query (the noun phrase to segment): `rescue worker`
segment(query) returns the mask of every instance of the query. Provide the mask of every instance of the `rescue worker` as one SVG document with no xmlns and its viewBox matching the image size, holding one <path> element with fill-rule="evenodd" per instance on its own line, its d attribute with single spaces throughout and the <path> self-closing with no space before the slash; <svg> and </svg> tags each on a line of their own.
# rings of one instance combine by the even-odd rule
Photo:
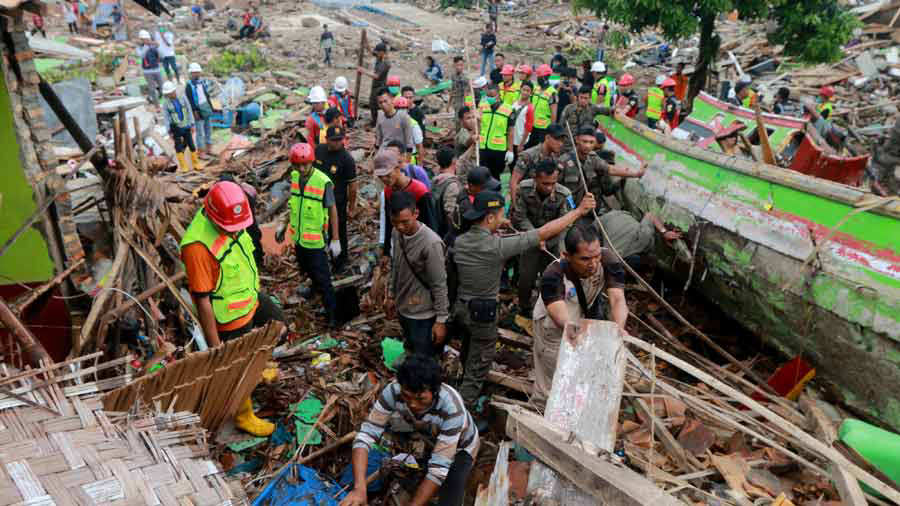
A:
<svg viewBox="0 0 900 506">
<path fill-rule="evenodd" d="M 516 69 L 516 80 L 519 82 L 530 81 L 531 77 L 533 71 L 531 66 L 527 64 L 520 64 Z"/>
<path fill-rule="evenodd" d="M 616 109 L 622 109 L 625 116 L 632 118 L 636 117 L 640 106 L 640 101 L 638 95 L 633 89 L 634 79 L 631 74 L 625 73 L 620 78 L 617 84 L 618 93 L 616 103 Z"/>
<path fill-rule="evenodd" d="M 500 101 L 498 97 L 498 87 L 492 84 L 488 86 L 487 95 L 479 107 L 481 118 L 479 133 L 479 153 L 481 164 L 490 169 L 494 178 L 499 179 L 506 165 L 512 163 L 514 158 L 513 147 L 513 137 L 514 131 L 513 124 L 510 120 L 513 111 L 512 107 Z"/>
<path fill-rule="evenodd" d="M 198 63 L 192 62 L 189 66 L 189 74 L 190 78 L 185 85 L 185 93 L 194 115 L 196 135 L 196 147 L 201 157 L 209 158 L 212 141 L 211 136 L 211 118 L 213 111 L 211 103 L 210 84 L 208 80 L 201 78 L 202 68 Z"/>
<path fill-rule="evenodd" d="M 491 366 L 496 351 L 498 311 L 498 301 L 501 273 L 507 260 L 560 234 L 580 217 L 590 212 L 595 203 L 593 195 L 587 195 L 577 209 L 540 227 L 521 234 L 501 237 L 495 233 L 506 220 L 503 215 L 505 202 L 501 194 L 491 191 L 483 191 L 475 196 L 470 208 L 465 211 L 463 217 L 472 223 L 471 227 L 457 238 L 451 250 L 458 279 L 457 297 L 454 306 L 454 318 L 463 336 L 463 352 L 461 358 L 464 365 L 464 374 L 460 389 L 465 405 L 471 409 L 476 405 L 484 381 Z"/>
<path fill-rule="evenodd" d="M 337 108 L 341 113 L 348 128 L 353 128 L 357 112 L 355 99 L 349 91 L 347 77 L 340 76 L 335 79 L 333 87 L 333 93 L 329 96 L 328 101 L 331 106 Z"/>
<path fill-rule="evenodd" d="M 348 217 L 356 216 L 358 187 L 356 165 L 355 161 L 346 148 L 344 143 L 346 132 L 342 126 L 328 127 L 325 145 L 321 144 L 315 148 L 316 168 L 327 175 L 333 183 L 333 188 L 338 219 L 338 229 L 341 253 L 334 259 L 334 266 L 335 272 L 340 272 L 347 262 L 349 250 L 347 228 Z"/>
<path fill-rule="evenodd" d="M 483 76 L 480 76 L 472 80 L 472 90 L 475 95 L 467 94 L 464 99 L 464 105 L 471 108 L 474 111 L 479 106 L 486 95 L 486 89 L 489 82 L 487 78 Z"/>
<path fill-rule="evenodd" d="M 162 88 L 164 96 L 162 104 L 164 113 L 175 148 L 179 171 L 185 171 L 190 170 L 186 162 L 184 152 L 186 148 L 190 150 L 191 164 L 194 170 L 201 170 L 201 163 L 198 156 L 193 137 L 195 120 L 194 113 L 186 96 L 177 94 L 177 85 L 171 81 L 166 81 Z"/>
<path fill-rule="evenodd" d="M 536 166 L 533 178 L 523 180 L 519 187 L 516 205 L 510 210 L 510 220 L 513 227 L 520 232 L 526 232 L 540 227 L 546 223 L 563 216 L 576 207 L 574 200 L 569 189 L 559 183 L 559 172 L 557 164 L 550 160 L 545 160 Z M 518 313 L 515 318 L 515 324 L 532 335 L 532 292 L 536 280 L 553 259 L 550 255 L 559 256 L 559 243 L 556 237 L 541 243 L 538 247 L 531 248 L 519 256 L 518 301 Z"/>
<path fill-rule="evenodd" d="M 564 235 L 565 253 L 561 259 L 553 262 L 544 272 L 540 284 L 539 296 L 533 312 L 534 322 L 534 371 L 535 381 L 531 400 L 540 405 L 545 403 L 550 392 L 557 361 L 559 347 L 566 324 L 584 319 L 607 319 L 602 293 L 605 289 L 609 302 L 609 318 L 624 331 L 628 312 L 624 291 L 625 281 L 625 268 L 611 251 L 603 248 L 598 233 L 594 227 L 576 224 Z"/>
<path fill-rule="evenodd" d="M 313 150 L 308 143 L 293 144 L 290 151 L 291 175 L 291 196 L 289 200 L 289 224 L 295 244 L 295 251 L 299 269 L 310 278 L 313 290 L 321 294 L 329 329 L 337 327 L 336 312 L 336 299 L 331 277 L 327 253 L 325 236 L 330 227 L 330 242 L 328 246 L 333 258 L 337 259 L 342 253 L 339 230 L 339 222 L 334 191 L 334 185 L 326 174 L 314 167 L 315 157 Z M 283 242 L 285 234 L 285 227 L 283 223 L 276 234 L 276 241 Z"/>
<path fill-rule="evenodd" d="M 658 75 L 655 80 L 655 86 L 647 89 L 646 106 L 646 115 L 647 125 L 652 129 L 656 129 L 658 122 L 662 116 L 665 99 L 665 95 L 661 87 L 666 80 L 666 76 Z"/>
<path fill-rule="evenodd" d="M 822 118 L 828 121 L 833 111 L 833 106 L 832 99 L 834 95 L 834 88 L 830 86 L 822 86 L 819 91 L 817 110 Z"/>
<path fill-rule="evenodd" d="M 825 140 L 828 145 L 834 149 L 840 154 L 845 147 L 846 133 L 843 129 L 834 125 L 832 121 L 827 120 L 819 113 L 818 108 L 815 104 L 808 102 L 804 104 L 804 108 L 811 124 L 816 130 L 820 137 Z"/>
<path fill-rule="evenodd" d="M 447 332 L 446 324 L 449 317 L 449 305 L 446 268 L 444 254 L 444 245 L 437 233 L 417 220 L 418 214 L 417 203 L 411 194 L 402 191 L 393 193 L 388 203 L 391 222 L 397 233 L 393 234 L 390 281 L 388 285 L 388 296 L 385 302 L 385 313 L 388 318 L 398 318 L 404 335 L 404 348 L 408 354 L 441 355 Z"/>
<path fill-rule="evenodd" d="M 653 249 L 657 233 L 668 243 L 681 239 L 682 235 L 680 231 L 668 227 L 652 213 L 646 213 L 643 218 L 639 221 L 626 210 L 611 210 L 598 217 L 609 237 L 611 244 L 627 263 L 636 269 L 640 266 L 643 255 Z M 676 245 L 676 251 L 690 252 L 683 243 Z"/>
<path fill-rule="evenodd" d="M 612 114 L 611 108 L 594 104 L 591 101 L 591 96 L 592 90 L 586 86 L 582 86 L 579 91 L 575 102 L 568 105 L 562 113 L 559 124 L 565 129 L 567 124 L 573 134 L 586 127 L 594 128 L 596 124 L 596 118 L 600 115 L 606 115 L 608 116 Z M 563 152 L 569 152 L 573 147 L 567 131 L 563 139 Z"/>
<path fill-rule="evenodd" d="M 684 61 L 679 60 L 676 64 L 676 70 L 670 77 L 676 82 L 675 95 L 678 100 L 683 102 L 686 97 L 688 89 L 689 81 L 688 77 L 684 73 L 684 69 L 685 65 Z"/>
<path fill-rule="evenodd" d="M 468 172 L 465 179 L 464 191 L 460 193 L 457 199 L 456 213 L 451 225 L 451 237 L 455 237 L 468 230 L 470 224 L 465 220 L 464 215 L 472 206 L 475 197 L 481 192 L 486 191 L 501 192 L 502 188 L 500 181 L 492 177 L 491 173 L 486 167 L 480 166 L 473 166 Z M 446 243 L 449 248 L 453 244 L 453 240 L 445 238 Z"/>
<path fill-rule="evenodd" d="M 263 326 L 272 321 L 285 321 L 281 306 L 270 296 L 260 291 L 259 271 L 254 256 L 255 249 L 251 238 L 245 230 L 254 220 L 246 194 L 238 184 L 228 181 L 219 181 L 211 187 L 203 203 L 186 230 L 180 244 L 180 255 L 185 267 L 188 285 L 207 345 L 211 348 L 219 347 L 223 342 L 238 338 L 255 328 Z M 242 403 L 234 419 L 237 428 L 259 437 L 269 436 L 274 430 L 275 425 L 254 415 L 249 395 Z M 221 402 L 218 398 L 209 402 Z"/>
<path fill-rule="evenodd" d="M 393 97 L 395 97 L 400 94 L 401 88 L 401 79 L 397 76 L 388 76 L 386 84 L 388 90 Z"/>
<path fill-rule="evenodd" d="M 150 103 L 156 107 L 159 103 L 160 94 L 163 83 L 162 75 L 161 58 L 156 42 L 152 40 L 150 33 L 146 30 L 140 30 L 139 35 L 140 44 L 136 50 L 138 57 L 140 58 L 142 71 L 147 85 Z"/>
<path fill-rule="evenodd" d="M 753 110 L 757 101 L 757 96 L 756 92 L 752 90 L 750 81 L 740 80 L 735 87 L 736 99 L 733 101 L 737 103 L 735 104 Z"/>
<path fill-rule="evenodd" d="M 667 78 L 661 85 L 665 98 L 662 114 L 661 118 L 665 124 L 665 131 L 671 131 L 679 126 L 682 106 L 680 101 L 674 96 L 674 92 L 676 83 L 671 78 Z"/>
<path fill-rule="evenodd" d="M 503 104 L 510 105 L 517 101 L 520 83 L 514 80 L 515 69 L 513 65 L 509 64 L 505 64 L 500 71 L 502 81 L 499 85 L 499 97 Z"/>
<path fill-rule="evenodd" d="M 324 144 L 326 141 L 326 124 L 324 116 L 327 103 L 327 98 L 323 87 L 319 86 L 315 86 L 310 90 L 307 101 L 312 105 L 312 110 L 306 119 L 305 126 L 308 136 L 307 140 L 313 150 L 319 144 Z"/>
<path fill-rule="evenodd" d="M 875 176 L 872 183 L 873 191 L 883 196 L 900 194 L 900 115 L 898 115 L 891 130 L 880 146 L 876 147 L 874 151 L 871 166 Z"/>
<path fill-rule="evenodd" d="M 460 194 L 464 192 L 465 184 L 463 179 L 457 173 L 457 158 L 455 153 L 451 148 L 443 147 L 438 152 L 436 156 L 440 172 L 433 180 L 432 194 L 434 202 L 434 208 L 438 224 L 437 235 L 443 239 L 447 234 L 454 220 Z"/>
<path fill-rule="evenodd" d="M 409 110 L 411 102 L 405 97 L 401 96 L 396 96 L 393 101 L 395 110 L 406 112 L 412 137 L 412 152 L 410 155 L 410 163 L 420 166 L 419 159 L 424 150 L 423 144 L 424 142 L 424 135 L 420 124 L 410 115 Z"/>
<path fill-rule="evenodd" d="M 591 71 L 594 78 L 594 85 L 591 97 L 591 103 L 611 108 L 615 102 L 616 88 L 616 80 L 611 76 L 607 75 L 607 68 L 605 63 L 601 61 L 597 61 L 592 64 Z"/>
<path fill-rule="evenodd" d="M 564 153 L 559 159 L 560 172 L 559 183 L 568 189 L 571 193 L 574 207 L 579 205 L 585 194 L 585 185 L 582 181 L 586 178 L 588 191 L 599 196 L 613 193 L 612 188 L 613 184 L 609 174 L 608 166 L 595 151 L 596 145 L 595 128 L 583 126 L 575 132 L 575 148 Z M 598 215 L 604 213 L 607 209 L 604 199 L 598 199 L 596 210 Z M 590 216 L 586 220 L 592 223 L 594 217 Z"/>
<path fill-rule="evenodd" d="M 534 117 L 535 115 L 534 126 L 528 144 L 526 144 L 526 149 L 537 145 L 543 142 L 543 138 L 551 124 L 557 122 L 557 102 L 556 89 L 550 85 L 549 78 L 552 73 L 551 67 L 547 64 L 542 64 L 536 69 L 537 85 L 532 95 L 532 102 L 535 107 Z"/>
<path fill-rule="evenodd" d="M 357 72 L 372 79 L 369 103 L 369 108 L 371 115 L 370 126 L 375 127 L 378 115 L 379 95 L 379 91 L 387 86 L 387 79 L 391 66 L 387 56 L 387 47 L 385 43 L 381 42 L 376 45 L 373 51 L 376 59 L 374 66 L 374 72 L 358 67 Z"/>
<path fill-rule="evenodd" d="M 418 435 L 416 439 L 436 441 L 426 465 L 422 465 L 427 474 L 420 482 L 411 502 L 405 504 L 412 506 L 426 506 L 437 495 L 437 506 L 462 506 L 468 479 L 477 456 L 480 443 L 479 434 L 473 417 L 464 406 L 460 394 L 441 379 L 441 366 L 434 358 L 421 355 L 409 355 L 397 368 L 396 379 L 381 391 L 367 419 L 360 427 L 353 444 L 352 461 L 353 488 L 338 506 L 365 506 L 369 504 L 367 493 L 367 474 L 374 464 L 369 462 L 369 453 L 376 447 L 385 431 L 394 431 L 391 440 L 401 439 L 410 434 L 397 433 L 398 424 L 391 421 L 402 420 Z"/>
<path fill-rule="evenodd" d="M 558 124 L 551 124 L 540 145 L 532 147 L 520 153 L 509 182 L 510 198 L 514 206 L 517 201 L 516 196 L 519 184 L 522 180 L 532 178 L 537 165 L 545 160 L 550 160 L 557 164 L 566 134 L 564 127 Z"/>
</svg>

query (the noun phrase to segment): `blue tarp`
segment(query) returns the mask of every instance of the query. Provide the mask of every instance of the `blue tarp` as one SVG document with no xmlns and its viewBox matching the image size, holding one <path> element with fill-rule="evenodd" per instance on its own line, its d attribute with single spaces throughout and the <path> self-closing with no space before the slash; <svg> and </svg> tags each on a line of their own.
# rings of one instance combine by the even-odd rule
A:
<svg viewBox="0 0 900 506">
<path fill-rule="evenodd" d="M 295 463 L 281 472 L 263 491 L 253 502 L 251 506 L 338 506 L 340 500 L 347 493 L 343 492 L 339 495 L 340 488 L 336 485 L 329 485 L 319 477 L 315 470 Z M 296 473 L 299 480 L 297 483 L 293 483 L 292 473 Z"/>
</svg>

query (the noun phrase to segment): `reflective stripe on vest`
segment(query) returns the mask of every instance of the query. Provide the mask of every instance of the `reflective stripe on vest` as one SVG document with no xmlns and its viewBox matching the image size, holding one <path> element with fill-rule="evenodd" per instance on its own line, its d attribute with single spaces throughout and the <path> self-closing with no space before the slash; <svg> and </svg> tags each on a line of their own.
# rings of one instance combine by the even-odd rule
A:
<svg viewBox="0 0 900 506">
<path fill-rule="evenodd" d="M 176 95 L 176 99 L 172 99 L 167 97 L 165 99 L 165 107 L 169 113 L 170 118 L 172 118 L 174 126 L 184 129 L 190 126 L 191 119 L 188 113 L 188 109 L 185 104 L 180 102 L 180 97 Z M 182 117 L 180 119 L 174 103 L 178 99 L 181 106 Z"/>
<path fill-rule="evenodd" d="M 664 94 L 662 89 L 658 87 L 648 88 L 646 117 L 650 119 L 658 120 L 662 117 L 662 113 L 664 98 Z"/>
<path fill-rule="evenodd" d="M 506 151 L 507 149 L 509 118 L 512 113 L 512 109 L 507 104 L 501 104 L 496 111 L 492 111 L 491 105 L 484 101 L 480 104 L 481 118 L 481 127 L 479 139 L 479 147 L 482 149 L 487 149 L 495 151 Z"/>
<path fill-rule="evenodd" d="M 499 92 L 501 100 L 504 104 L 511 105 L 517 101 L 519 97 L 521 83 L 515 80 L 511 85 L 507 85 L 501 82 Z"/>
<path fill-rule="evenodd" d="M 255 308 L 258 298 L 259 278 L 253 253 L 255 249 L 251 237 L 244 231 L 238 232 L 236 240 L 228 235 L 220 233 L 219 229 L 208 219 L 201 208 L 197 213 L 185 233 L 180 245 L 181 249 L 190 244 L 198 242 L 203 243 L 219 264 L 219 275 L 215 289 L 210 298 L 217 324 L 226 324 L 247 315 Z"/>
<path fill-rule="evenodd" d="M 312 112 L 311 116 L 315 122 L 318 126 L 319 130 L 317 144 L 323 144 L 327 142 L 326 130 L 324 120 L 317 112 Z"/>
<path fill-rule="evenodd" d="M 532 96 L 532 103 L 535 107 L 534 114 L 534 128 L 545 129 L 549 126 L 552 120 L 552 109 L 550 105 L 550 100 L 556 92 L 555 88 L 549 87 L 539 91 Z"/>
<path fill-rule="evenodd" d="M 825 102 L 823 103 L 818 105 L 817 110 L 820 114 L 827 110 L 829 119 L 833 111 L 833 104 L 830 102 Z"/>
<path fill-rule="evenodd" d="M 296 170 L 291 172 L 291 196 L 289 202 L 291 217 L 291 225 L 294 230 L 297 243 L 307 249 L 323 248 L 325 245 L 323 233 L 327 226 L 329 215 L 323 201 L 327 185 L 331 181 L 327 175 L 317 169 L 312 169 L 312 173 L 300 192 L 300 173 Z"/>
<path fill-rule="evenodd" d="M 753 90 L 749 90 L 748 94 L 742 101 L 743 107 L 748 108 L 753 108 L 756 102 L 756 94 Z"/>
</svg>

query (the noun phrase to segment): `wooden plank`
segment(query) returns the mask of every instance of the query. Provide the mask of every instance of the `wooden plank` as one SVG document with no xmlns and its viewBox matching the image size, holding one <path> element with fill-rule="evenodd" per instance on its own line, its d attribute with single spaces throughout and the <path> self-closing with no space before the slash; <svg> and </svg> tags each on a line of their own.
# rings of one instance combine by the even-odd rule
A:
<svg viewBox="0 0 900 506">
<path fill-rule="evenodd" d="M 533 338 L 527 335 L 500 328 L 498 329 L 499 341 L 504 344 L 523 349 L 531 350 L 533 346 Z"/>
<path fill-rule="evenodd" d="M 831 446 L 838 436 L 834 426 L 814 400 L 804 393 L 800 396 L 799 404 L 814 428 L 814 432 L 827 444 Z M 867 502 L 857 480 L 845 469 L 839 466 L 830 465 L 829 469 L 843 503 L 849 506 L 866 506 Z"/>
<path fill-rule="evenodd" d="M 658 436 L 664 447 L 669 453 L 681 470 L 689 470 L 698 471 L 705 468 L 692 453 L 687 452 L 665 425 L 646 404 L 643 399 L 637 398 L 632 398 L 631 402 L 637 412 L 644 418 L 648 420 L 655 426 L 654 431 Z M 634 393 L 635 391 L 629 384 L 624 385 L 630 392 Z"/>
<path fill-rule="evenodd" d="M 487 380 L 491 382 L 522 393 L 528 395 L 530 395 L 532 391 L 532 384 L 526 380 L 498 372 L 493 370 L 488 372 Z"/>
<path fill-rule="evenodd" d="M 517 407 L 510 407 L 506 428 L 507 435 L 525 448 L 541 462 L 549 466 L 603 504 L 613 504 L 623 506 L 649 505 L 658 506 L 672 506 L 685 504 L 658 488 L 653 483 L 631 469 L 620 467 L 596 456 L 598 449 L 593 448 L 585 449 L 582 444 L 567 443 L 568 435 L 540 417 Z"/>
</svg>

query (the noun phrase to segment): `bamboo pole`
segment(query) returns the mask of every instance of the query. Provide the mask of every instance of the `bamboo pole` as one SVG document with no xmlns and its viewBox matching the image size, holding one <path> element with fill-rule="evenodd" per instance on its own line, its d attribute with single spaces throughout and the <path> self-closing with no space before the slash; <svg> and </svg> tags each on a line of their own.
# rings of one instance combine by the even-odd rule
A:
<svg viewBox="0 0 900 506">
<path fill-rule="evenodd" d="M 356 104 L 354 120 L 358 119 L 360 107 L 360 93 L 361 89 L 362 73 L 359 69 L 363 66 L 365 48 L 367 44 L 367 31 L 363 28 L 361 35 L 359 51 L 357 62 L 357 66 L 358 66 L 355 85 L 354 97 Z"/>
<path fill-rule="evenodd" d="M 480 166 L 480 151 L 479 147 L 480 143 L 480 135 L 479 131 L 480 127 L 480 116 L 476 116 L 477 108 L 473 106 L 473 116 L 475 116 L 475 129 L 476 135 L 473 141 L 475 156 L 476 166 Z M 464 57 L 466 70 L 469 70 L 468 47 L 468 39 L 464 39 Z M 476 104 L 476 97 L 471 79 L 468 79 L 470 92 L 473 99 L 473 104 Z"/>
<path fill-rule="evenodd" d="M 0 297 L 0 320 L 9 329 L 10 333 L 22 348 L 22 351 L 29 364 L 35 367 L 42 367 L 41 363 L 52 364 L 53 361 L 44 347 L 40 342 L 22 323 L 13 312 L 2 297 Z"/>
</svg>

